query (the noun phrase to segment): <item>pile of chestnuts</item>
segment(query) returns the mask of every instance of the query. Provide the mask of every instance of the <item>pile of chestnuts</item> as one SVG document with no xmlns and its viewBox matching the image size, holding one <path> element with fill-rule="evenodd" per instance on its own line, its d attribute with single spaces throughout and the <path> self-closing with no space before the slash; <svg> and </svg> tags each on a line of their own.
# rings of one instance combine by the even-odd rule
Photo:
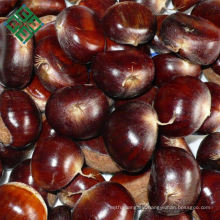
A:
<svg viewBox="0 0 220 220">
<path fill-rule="evenodd" d="M 139 220 L 220 220 L 220 0 L 67 0 L 1 0 L 0 6 L 0 220 Z M 4 23 L 24 3 L 44 24 L 27 43 L 23 44 L 8 30 Z"/>
</svg>

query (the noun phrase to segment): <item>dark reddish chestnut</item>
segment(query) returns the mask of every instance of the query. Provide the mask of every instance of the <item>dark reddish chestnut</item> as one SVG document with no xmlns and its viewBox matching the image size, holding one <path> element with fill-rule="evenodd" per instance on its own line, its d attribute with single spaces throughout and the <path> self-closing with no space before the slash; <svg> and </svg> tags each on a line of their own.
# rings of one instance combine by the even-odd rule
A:
<svg viewBox="0 0 220 220">
<path fill-rule="evenodd" d="M 109 38 L 106 38 L 106 49 L 104 50 L 108 51 L 112 51 L 125 50 L 129 50 L 135 48 L 129 45 L 121 44 L 120 44 L 113 41 Z"/>
<path fill-rule="evenodd" d="M 47 16 L 40 17 L 40 19 L 44 24 L 44 25 L 55 21 L 56 20 L 56 16 L 54 15 L 45 15 Z M 38 33 L 37 31 L 35 34 Z"/>
<path fill-rule="evenodd" d="M 198 201 L 196 205 L 200 208 L 195 210 L 195 211 L 199 217 L 200 220 L 204 220 L 208 219 L 213 220 L 219 220 L 220 218 L 220 208 L 219 210 L 220 202 L 220 186 L 219 188 L 220 182 L 220 173 L 214 171 L 202 170 L 202 176 L 201 174 L 202 180 L 202 189 L 201 194 Z"/>
<path fill-rule="evenodd" d="M 24 90 L 27 94 L 29 94 L 34 101 L 35 103 L 41 111 L 42 112 L 46 111 L 45 110 L 46 103 L 51 94 L 48 90 L 46 90 L 40 81 L 37 75 L 36 77 L 36 74 L 31 82 Z"/>
<path fill-rule="evenodd" d="M 0 17 L 6 16 L 15 6 L 18 1 L 19 0 L 1 0 L 0 3 Z"/>
<path fill-rule="evenodd" d="M 133 172 L 139 171 L 143 169 L 149 161 L 151 157 L 155 147 L 157 136 L 157 115 L 154 109 L 150 105 L 140 101 L 133 101 L 125 104 L 116 109 L 110 116 L 108 123 L 107 122 L 104 138 L 107 148 L 108 152 L 117 163 L 123 168 L 128 171 Z"/>
<path fill-rule="evenodd" d="M 196 5 L 192 11 L 192 13 L 191 14 L 196 16 L 204 18 L 210 21 L 216 25 L 216 26 L 220 27 L 220 4 L 219 0 L 207 0 L 205 1 L 200 1 L 199 4 Z"/>
<path fill-rule="evenodd" d="M 29 156 L 32 150 L 32 149 L 27 148 L 29 149 L 22 150 L 18 149 L 20 150 L 13 149 L 10 147 L 4 146 L 1 142 L 0 144 L 0 156 L 4 169 L 10 169 L 14 167 Z"/>
<path fill-rule="evenodd" d="M 0 122 L 1 126 L 0 141 L 6 146 L 10 146 L 19 149 L 21 149 L 29 145 L 34 142 L 37 138 L 39 134 L 41 127 L 41 115 L 34 102 L 29 96 L 29 95 L 22 91 L 10 90 L 5 90 L 0 96 L 0 115 L 1 113 Z"/>
<path fill-rule="evenodd" d="M 76 205 L 75 210 L 74 208 L 72 219 L 77 220 L 94 219 L 111 220 L 115 219 L 126 220 L 133 220 L 135 215 L 135 203 L 133 199 L 127 190 L 121 185 L 117 183 L 108 182 L 104 182 L 96 185 L 83 193 L 82 197 Z"/>
<path fill-rule="evenodd" d="M 89 140 L 79 141 L 77 143 L 80 147 L 84 155 L 86 164 L 90 167 L 96 169 L 101 172 L 108 173 L 114 173 L 120 171 L 121 169 L 112 159 L 108 153 L 106 149 L 106 145 L 105 144 L 102 136 L 100 136 Z"/>
<path fill-rule="evenodd" d="M 158 92 L 154 102 L 154 107 L 158 115 L 159 121 L 163 122 L 167 122 L 173 119 L 173 122 L 161 127 L 161 133 L 169 137 L 179 137 L 188 135 L 193 133 L 197 131 L 201 126 L 205 120 L 210 114 L 211 106 L 211 96 L 209 90 L 206 85 L 199 80 L 194 77 L 188 76 L 182 76 L 173 79 L 166 84 L 161 87 Z"/>
<path fill-rule="evenodd" d="M 92 168 L 87 167 L 82 170 L 82 175 L 80 174 L 77 175 L 68 186 L 63 189 L 62 190 L 58 195 L 59 198 L 62 203 L 69 206 L 73 208 L 81 197 L 84 192 L 93 186 L 101 182 L 104 182 L 105 180 L 100 173 L 96 170 Z"/>
<path fill-rule="evenodd" d="M 181 13 L 176 13 L 167 17 L 163 22 L 161 27 L 159 36 L 163 42 L 167 47 L 167 48 L 183 57 L 188 59 L 192 62 L 202 65 L 207 65 L 212 63 L 216 60 L 219 55 L 220 51 L 220 32 L 219 28 L 209 21 L 199 17 L 194 16 Z"/>
<path fill-rule="evenodd" d="M 218 84 L 220 87 L 220 74 L 218 74 L 211 68 L 206 68 L 208 69 L 204 69 L 203 72 L 208 81 L 211 82 Z"/>
<path fill-rule="evenodd" d="M 65 0 L 43 0 L 45 1 L 39 0 L 21 0 L 20 4 L 25 4 L 33 13 L 39 17 L 39 16 L 52 15 L 56 15 L 62 11 L 62 10 L 66 8 Z"/>
<path fill-rule="evenodd" d="M 58 39 L 61 46 L 65 52 L 74 59 L 76 59 L 82 62 L 87 62 L 91 60 L 93 56 L 100 52 L 104 51 L 105 43 L 105 39 L 99 22 L 97 18 L 92 10 L 86 7 L 82 6 L 73 6 L 67 8 L 60 13 L 57 17 L 56 22 L 56 27 Z"/>
<path fill-rule="evenodd" d="M 174 8 L 180 11 L 185 11 L 190 8 L 194 5 L 198 3 L 200 0 L 172 0 L 172 2 L 174 6 Z"/>
<path fill-rule="evenodd" d="M 77 139 L 86 139 L 94 137 L 98 135 L 102 129 L 108 113 L 109 104 L 107 99 L 103 92 L 94 86 L 92 85 L 78 85 L 80 86 L 67 87 L 60 89 L 51 96 L 48 101 L 46 107 L 46 116 L 49 123 L 55 130 L 64 135 L 70 136 Z"/>
<path fill-rule="evenodd" d="M 141 214 L 141 215 L 139 220 L 192 220 L 192 216 L 189 214 L 184 213 L 174 216 L 166 216 L 160 215 L 155 212 L 151 209 L 150 208 L 146 210 Z"/>
<path fill-rule="evenodd" d="M 118 107 L 128 102 L 135 101 L 142 101 L 151 105 L 152 105 L 156 96 L 158 89 L 157 87 L 152 87 L 152 88 L 142 95 L 132 99 L 130 99 L 116 100 L 115 105 L 115 107 Z"/>
<path fill-rule="evenodd" d="M 35 220 L 47 220 L 47 208 L 45 203 L 43 199 L 38 192 L 31 187 L 25 184 L 16 182 L 6 184 L 0 186 L 0 199 L 1 197 L 0 204 L 1 210 L 0 215 L 0 219 L 9 220 L 15 219 L 18 220 L 30 219 Z"/>
<path fill-rule="evenodd" d="M 213 169 L 219 171 L 220 171 L 220 132 L 216 132 L 205 137 L 201 143 L 197 152 L 197 160 L 200 166 L 207 169 Z"/>
<path fill-rule="evenodd" d="M 216 84 L 217 83 L 207 82 L 209 83 L 205 83 L 209 89 L 211 94 L 212 100 L 211 108 L 211 112 L 210 116 L 206 119 L 198 131 L 198 132 L 203 134 L 212 133 L 216 131 L 220 128 L 220 85 Z"/>
<path fill-rule="evenodd" d="M 157 29 L 156 33 L 154 37 L 149 43 L 149 44 L 156 52 L 161 53 L 170 53 L 170 51 L 161 40 L 159 37 L 159 34 L 161 26 L 163 21 L 168 15 L 157 15 L 156 17 Z"/>
<path fill-rule="evenodd" d="M 177 138 L 169 138 L 165 136 L 161 135 L 160 134 L 159 141 L 159 146 L 162 147 L 174 147 L 181 148 L 185 150 L 189 153 L 193 155 L 193 154 L 187 143 L 185 139 L 181 137 Z"/>
<path fill-rule="evenodd" d="M 48 138 L 52 138 L 56 136 L 57 135 L 58 135 L 56 131 L 51 127 L 46 119 L 43 121 L 42 128 L 42 130 L 40 136 L 38 140 L 38 144 L 40 141 L 43 141 Z"/>
<path fill-rule="evenodd" d="M 31 79 L 33 66 L 33 41 L 32 37 L 26 44 L 21 43 L 6 27 L 2 22 L 0 25 L 0 81 L 5 87 L 12 88 L 22 88 L 26 86 Z M 14 25 L 16 25 L 15 23 L 14 21 Z"/>
<path fill-rule="evenodd" d="M 131 174 L 123 172 L 116 173 L 110 180 L 111 182 L 115 182 L 120 184 L 124 186 L 130 193 L 134 199 L 136 204 L 136 205 L 144 207 L 148 205 L 148 200 L 147 187 L 149 182 L 150 174 L 150 170 L 145 171 L 140 173 Z"/>
<path fill-rule="evenodd" d="M 182 59 L 172 54 L 161 54 L 154 57 L 153 58 L 154 63 L 155 67 L 155 83 L 158 87 L 176 77 L 181 76 L 187 76 L 187 75 L 195 77 L 199 77 L 201 73 L 201 66 L 197 64 L 192 63 L 187 60 Z"/>
<path fill-rule="evenodd" d="M 72 140 L 67 138 L 56 135 L 55 137 L 48 138 L 42 141 L 39 141 L 34 151 L 31 163 L 31 170 L 33 178 L 37 185 L 42 188 L 49 191 L 55 191 L 62 188 L 68 184 L 77 174 L 81 172 L 81 169 L 83 165 L 84 159 L 80 149 Z"/>
<path fill-rule="evenodd" d="M 179 214 L 188 211 L 196 202 L 200 193 L 201 189 L 200 169 L 194 157 L 190 154 L 184 150 L 179 148 L 173 147 L 166 147 L 158 149 L 153 159 L 149 184 L 148 191 L 148 197 L 150 205 L 159 207 L 155 210 L 160 214 L 170 216 Z M 171 206 L 175 208 L 171 209 L 166 207 L 171 207 Z"/>
<path fill-rule="evenodd" d="M 32 187 L 40 193 L 44 200 L 49 206 L 51 205 L 53 206 L 57 200 L 57 196 L 55 196 L 49 195 L 49 193 L 38 186 L 34 180 L 31 173 L 31 161 L 32 160 L 28 159 L 22 162 L 13 169 L 10 175 L 9 181 L 12 182 L 19 182 L 24 183 Z"/>
<path fill-rule="evenodd" d="M 102 19 L 107 9 L 116 3 L 116 0 L 79 0 L 79 5 L 85 6 L 89 8 L 94 11 L 97 16 L 100 20 Z"/>
<path fill-rule="evenodd" d="M 48 220 L 71 220 L 71 209 L 65 206 L 58 206 L 54 208 L 49 210 L 48 216 Z"/>
<path fill-rule="evenodd" d="M 2 163 L 0 158 L 0 179 L 1 177 L 3 172 L 3 168 Z"/>
<path fill-rule="evenodd" d="M 220 56 L 219 56 L 215 63 L 210 67 L 214 70 L 215 74 L 216 72 L 219 76 L 220 74 Z"/>
<path fill-rule="evenodd" d="M 60 46 L 56 36 L 52 36 L 41 40 L 38 44 L 35 51 L 35 72 L 44 86 L 48 91 L 53 92 L 60 88 L 68 86 L 72 86 L 78 84 L 83 84 L 88 83 L 88 76 L 86 66 L 74 62 L 65 54 Z"/>
<path fill-rule="evenodd" d="M 107 36 L 112 40 L 116 41 L 117 43 L 128 44 L 135 46 L 145 43 L 149 42 L 153 37 L 155 32 L 156 26 L 155 17 L 147 7 L 141 4 L 133 2 L 122 2 L 112 6 L 107 10 L 105 15 L 102 20 L 103 24 L 103 28 Z"/>
<path fill-rule="evenodd" d="M 94 61 L 92 68 L 93 78 L 99 88 L 100 88 L 109 96 L 115 98 L 120 98 L 122 99 L 127 98 L 131 98 L 141 94 L 148 88 L 153 80 L 154 76 L 154 65 L 152 59 L 145 54 L 137 50 L 126 50 L 124 51 L 110 51 L 101 53 L 97 55 Z"/>
<path fill-rule="evenodd" d="M 132 1 L 142 4 L 146 6 L 151 10 L 153 14 L 159 14 L 163 12 L 166 8 L 168 1 L 169 0 L 118 0 L 121 2 L 128 1 Z"/>
</svg>

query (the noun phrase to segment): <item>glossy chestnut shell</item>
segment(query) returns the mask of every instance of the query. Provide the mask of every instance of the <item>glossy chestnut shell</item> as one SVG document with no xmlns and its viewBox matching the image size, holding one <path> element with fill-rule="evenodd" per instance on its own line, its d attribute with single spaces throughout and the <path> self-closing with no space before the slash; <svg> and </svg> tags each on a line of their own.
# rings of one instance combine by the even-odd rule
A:
<svg viewBox="0 0 220 220">
<path fill-rule="evenodd" d="M 25 184 L 16 182 L 6 184 L 0 186 L 0 198 L 1 196 L 0 204 L 1 210 L 0 215 L 0 219 L 10 220 L 15 219 L 19 220 L 28 219 L 38 220 L 39 219 L 43 220 L 47 220 L 47 208 L 45 203 L 39 193 L 36 191 L 31 187 Z"/>
<path fill-rule="evenodd" d="M 64 135 L 70 136 L 77 139 L 86 139 L 94 137 L 98 135 L 102 129 L 107 116 L 108 112 L 109 105 L 106 97 L 102 91 L 92 85 L 78 85 L 80 86 L 67 87 L 57 90 L 54 94 L 50 96 L 46 106 L 46 116 L 49 123 L 56 131 Z"/>
<path fill-rule="evenodd" d="M 172 0 L 172 2 L 174 6 L 174 8 L 178 10 L 179 11 L 185 11 L 190 8 L 194 5 L 198 3 L 200 0 Z"/>
<path fill-rule="evenodd" d="M 209 135 L 205 137 L 201 143 L 197 152 L 197 160 L 200 166 L 206 169 L 208 169 L 220 171 L 220 132 L 216 132 L 214 133 Z"/>
<path fill-rule="evenodd" d="M 161 87 L 158 92 L 154 103 L 154 107 L 158 115 L 159 121 L 165 123 L 172 121 L 172 122 L 162 126 L 160 128 L 161 133 L 166 136 L 171 137 L 179 137 L 188 135 L 193 133 L 197 131 L 201 126 L 205 120 L 210 114 L 211 106 L 211 96 L 209 91 L 206 85 L 199 80 L 194 77 L 188 76 L 181 76 L 173 79 Z M 166 111 L 163 110 L 166 109 Z"/>
<path fill-rule="evenodd" d="M 153 80 L 154 76 L 154 65 L 152 59 L 145 54 L 137 50 L 127 50 L 123 51 L 110 51 L 101 53 L 97 55 L 92 66 L 93 78 L 98 87 L 102 89 L 107 95 L 114 98 L 118 98 L 122 99 L 127 98 L 131 98 L 141 94 L 149 87 Z"/>
<path fill-rule="evenodd" d="M 151 173 L 149 185 L 148 190 L 148 196 L 149 202 L 151 206 L 157 206 L 157 213 L 168 216 L 177 215 L 187 211 L 195 204 L 197 200 L 201 190 L 201 186 L 200 169 L 196 161 L 193 156 L 184 150 L 179 148 L 171 147 L 167 147 L 158 149 L 154 156 L 151 169 Z M 172 209 L 165 207 L 171 207 L 176 207 Z"/>
<path fill-rule="evenodd" d="M 28 146 L 36 140 L 40 132 L 41 128 L 41 117 L 40 113 L 33 100 L 29 96 L 29 95 L 22 91 L 12 90 L 5 90 L 0 96 L 0 110 L 1 118 L 0 116 L 1 131 L 0 138 L 2 143 L 6 146 L 13 147 L 17 149 L 21 149 Z"/>
<path fill-rule="evenodd" d="M 155 18 L 151 11 L 145 6 L 141 4 L 134 2 L 127 1 L 125 2 L 119 3 L 112 6 L 107 10 L 104 16 L 102 21 L 104 30 L 107 36 L 112 40 L 122 44 L 127 44 L 131 45 L 136 46 L 140 44 L 146 43 L 150 41 L 154 35 L 156 29 L 156 25 Z"/>
<path fill-rule="evenodd" d="M 132 197 L 126 189 L 121 185 L 117 183 L 104 182 L 96 185 L 88 190 L 84 193 L 74 209 L 72 219 L 77 220 L 92 219 L 96 219 L 100 218 L 107 220 L 117 219 L 124 220 L 133 220 L 135 215 L 135 209 L 134 211 L 135 203 Z"/>
<path fill-rule="evenodd" d="M 11 1 L 7 0 L 1 0 L 0 3 L 0 17 L 6 16 L 15 6 L 18 1 L 19 0 L 9 0 Z"/>
<path fill-rule="evenodd" d="M 54 208 L 49 210 L 48 216 L 48 220 L 71 220 L 71 209 L 65 206 L 58 206 Z"/>
<path fill-rule="evenodd" d="M 135 102 L 130 102 L 123 105 L 118 108 L 111 114 L 107 123 L 104 135 L 104 139 L 109 153 L 115 162 L 119 163 L 119 166 L 130 172 L 136 172 L 142 170 L 147 164 L 151 158 L 153 151 L 154 151 L 157 137 L 157 116 L 155 111 L 150 105 L 140 101 L 133 101 Z"/>
</svg>

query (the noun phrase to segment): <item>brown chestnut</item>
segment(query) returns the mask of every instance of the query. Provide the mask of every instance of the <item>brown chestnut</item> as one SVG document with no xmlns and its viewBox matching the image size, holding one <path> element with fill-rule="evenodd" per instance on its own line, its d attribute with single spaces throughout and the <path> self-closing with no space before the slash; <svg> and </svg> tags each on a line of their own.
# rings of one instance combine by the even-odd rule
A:
<svg viewBox="0 0 220 220">
<path fill-rule="evenodd" d="M 189 59 L 191 62 L 202 65 L 208 65 L 212 63 L 216 60 L 219 55 L 220 51 L 220 32 L 219 28 L 209 21 L 199 17 L 194 16 L 181 13 L 176 13 L 167 17 L 162 23 L 159 36 L 168 49 L 176 53 L 185 58 Z"/>
<path fill-rule="evenodd" d="M 202 71 L 201 66 L 197 64 L 192 63 L 187 60 L 182 59 L 172 54 L 159 54 L 161 55 L 154 56 L 153 59 L 155 67 L 155 83 L 158 87 L 176 77 L 181 76 L 187 76 L 187 75 L 195 77 L 199 77 Z"/>
<path fill-rule="evenodd" d="M 149 87 L 153 80 L 154 76 L 154 65 L 152 59 L 142 52 L 135 50 L 127 50 L 123 51 L 109 51 L 98 54 L 95 59 L 92 68 L 93 78 L 98 87 L 102 89 L 107 95 L 114 98 L 118 98 L 122 99 L 127 98 L 131 98 L 141 94 Z"/>
<path fill-rule="evenodd" d="M 206 78 L 209 82 L 212 82 L 218 84 L 220 87 L 220 74 L 216 73 L 212 68 L 207 68 L 203 70 L 203 73 Z"/>
<path fill-rule="evenodd" d="M 213 63 L 211 67 L 215 73 L 218 73 L 216 74 L 220 75 L 220 55 L 217 60 L 216 59 L 215 63 Z"/>
<path fill-rule="evenodd" d="M 92 10 L 86 7 L 82 6 L 71 6 L 62 11 L 57 17 L 56 22 L 56 27 L 57 35 L 60 45 L 67 54 L 74 59 L 78 60 L 81 62 L 87 62 L 91 61 L 92 57 L 98 53 L 104 51 L 105 44 L 105 40 L 104 35 L 97 17 Z"/>
<path fill-rule="evenodd" d="M 197 156 L 196 158 L 200 166 L 207 169 L 213 169 L 219 171 L 220 171 L 220 132 L 216 132 L 205 137 L 201 143 L 197 152 Z"/>
<path fill-rule="evenodd" d="M 132 172 L 136 172 L 142 170 L 147 164 L 151 158 L 153 151 L 154 151 L 157 138 L 157 115 L 154 109 L 150 105 L 140 101 L 134 101 L 125 104 L 116 109 L 110 116 L 105 128 L 104 138 L 107 148 L 107 149 L 113 160 L 119 164 L 119 166 L 128 171 Z"/>
<path fill-rule="evenodd" d="M 15 147 L 13 148 L 21 149 L 28 146 L 36 140 L 40 132 L 41 128 L 41 115 L 34 102 L 29 96 L 29 95 L 22 91 L 12 90 L 5 90 L 0 96 L 0 115 L 1 113 L 0 122 L 1 126 L 0 139 L 2 143 L 6 146 Z"/>
<path fill-rule="evenodd" d="M 180 11 L 185 11 L 190 8 L 194 5 L 195 5 L 201 0 L 172 0 L 172 2 L 174 6 L 174 8 Z"/>
<path fill-rule="evenodd" d="M 1 197 L 0 204 L 1 210 L 0 215 L 0 219 L 9 220 L 15 219 L 18 220 L 30 219 L 35 220 L 47 220 L 47 208 L 45 203 L 43 199 L 38 192 L 31 187 L 25 184 L 17 182 L 13 182 L 3 185 L 0 186 L 0 199 Z"/>
<path fill-rule="evenodd" d="M 48 220 L 71 220 L 71 209 L 65 206 L 58 206 L 54 208 L 49 210 L 48 216 Z"/>
<path fill-rule="evenodd" d="M 102 20 L 103 24 L 103 28 L 106 34 L 110 39 L 122 44 L 129 44 L 134 46 L 145 43 L 149 42 L 153 37 L 156 29 L 156 25 L 155 18 L 151 11 L 145 6 L 141 4 L 135 2 L 125 1 L 127 2 L 118 3 L 110 7 L 106 12 Z"/>
<path fill-rule="evenodd" d="M 108 113 L 109 104 L 107 99 L 103 92 L 94 86 L 92 85 L 75 85 L 77 86 L 67 87 L 57 90 L 54 94 L 50 96 L 46 106 L 46 116 L 49 123 L 56 131 L 64 135 L 70 136 L 76 139 L 88 139 L 94 137 L 98 135 L 102 129 Z"/>
<path fill-rule="evenodd" d="M 81 172 L 81 169 L 83 165 L 84 159 L 80 149 L 72 140 L 58 135 L 54 137 L 49 138 L 42 140 L 40 140 L 37 144 L 34 151 L 31 163 L 31 170 L 34 180 L 38 186 L 46 190 L 51 191 L 55 191 L 60 189 L 67 185 L 77 174 Z"/>
<path fill-rule="evenodd" d="M 173 147 L 167 147 L 158 149 L 154 156 L 151 169 L 151 172 L 148 190 L 148 197 L 150 205 L 156 207 L 156 211 L 160 214 L 170 216 L 179 214 L 188 211 L 196 202 L 200 193 L 201 189 L 200 169 L 194 157 L 190 154 L 184 150 L 179 148 Z"/>
<path fill-rule="evenodd" d="M 106 46 L 105 51 L 112 51 L 123 50 L 127 50 L 134 49 L 134 47 L 130 45 L 120 44 L 113 41 L 109 38 L 106 38 Z"/>
<path fill-rule="evenodd" d="M 126 220 L 133 220 L 135 215 L 135 203 L 133 199 L 127 190 L 121 185 L 117 183 L 109 182 L 104 182 L 95 185 L 95 186 L 84 192 L 81 198 L 74 209 L 72 219 L 76 220 L 95 219 L 111 220 L 115 219 Z"/>
<path fill-rule="evenodd" d="M 52 36 L 41 40 L 38 44 L 35 50 L 35 73 L 39 78 L 41 82 L 48 91 L 53 92 L 60 88 L 68 86 L 72 86 L 76 84 L 83 84 L 88 83 L 88 76 L 86 66 L 74 62 L 65 54 L 60 46 L 56 36 Z"/>
<path fill-rule="evenodd" d="M 166 84 L 161 87 L 158 92 L 154 102 L 154 107 L 157 113 L 160 122 L 167 122 L 173 119 L 173 122 L 166 125 L 160 127 L 160 130 L 163 135 L 170 137 L 179 137 L 189 135 L 197 131 L 201 126 L 205 120 L 210 114 L 211 106 L 211 96 L 209 90 L 205 84 L 198 79 L 194 77 L 188 76 L 182 76 L 173 79 Z"/>
<path fill-rule="evenodd" d="M 81 149 L 84 155 L 86 164 L 90 167 L 96 169 L 101 172 L 108 173 L 115 173 L 120 171 L 121 169 L 112 159 L 108 153 L 106 149 L 106 145 L 105 144 L 102 136 L 101 136 L 91 139 L 77 142 L 78 145 Z"/>
<path fill-rule="evenodd" d="M 19 88 L 17 89 L 23 88 L 27 86 L 31 79 L 33 66 L 33 37 L 25 44 L 21 43 L 6 27 L 2 22 L 0 25 L 0 77 L 0 81 L 5 87 L 12 88 Z"/>
<path fill-rule="evenodd" d="M 96 170 L 92 168 L 88 167 L 87 167 L 82 170 L 82 174 L 78 174 L 71 182 L 68 186 L 62 189 L 58 196 L 61 202 L 66 205 L 73 208 L 81 197 L 84 191 L 88 190 L 88 189 L 97 184 L 101 182 L 104 182 L 105 180 L 100 173 Z"/>
<path fill-rule="evenodd" d="M 3 168 L 2 163 L 0 158 L 0 179 L 1 177 L 3 172 Z"/>
<path fill-rule="evenodd" d="M 199 133 L 206 134 L 212 133 L 216 131 L 220 128 L 220 85 L 216 84 L 217 83 L 207 82 L 209 83 L 205 83 L 209 89 L 210 91 L 212 100 L 211 101 L 211 112 L 210 116 L 206 119 L 198 131 Z"/>
<path fill-rule="evenodd" d="M 15 6 L 18 1 L 19 0 L 1 0 L 0 3 L 0 17 L 2 17 L 8 15 L 8 14 Z"/>
</svg>

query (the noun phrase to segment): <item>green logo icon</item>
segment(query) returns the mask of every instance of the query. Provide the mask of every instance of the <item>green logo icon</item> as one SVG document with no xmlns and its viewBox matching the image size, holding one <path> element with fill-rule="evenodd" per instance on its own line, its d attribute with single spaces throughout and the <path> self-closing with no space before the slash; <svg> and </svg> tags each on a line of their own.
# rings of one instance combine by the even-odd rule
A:
<svg viewBox="0 0 220 220">
<path fill-rule="evenodd" d="M 4 24 L 11 32 L 13 34 L 24 44 L 31 38 L 32 38 L 35 33 L 44 25 L 38 17 L 24 4 L 21 8 L 20 8 L 11 16 L 10 16 L 8 20 L 4 22 Z"/>
</svg>

